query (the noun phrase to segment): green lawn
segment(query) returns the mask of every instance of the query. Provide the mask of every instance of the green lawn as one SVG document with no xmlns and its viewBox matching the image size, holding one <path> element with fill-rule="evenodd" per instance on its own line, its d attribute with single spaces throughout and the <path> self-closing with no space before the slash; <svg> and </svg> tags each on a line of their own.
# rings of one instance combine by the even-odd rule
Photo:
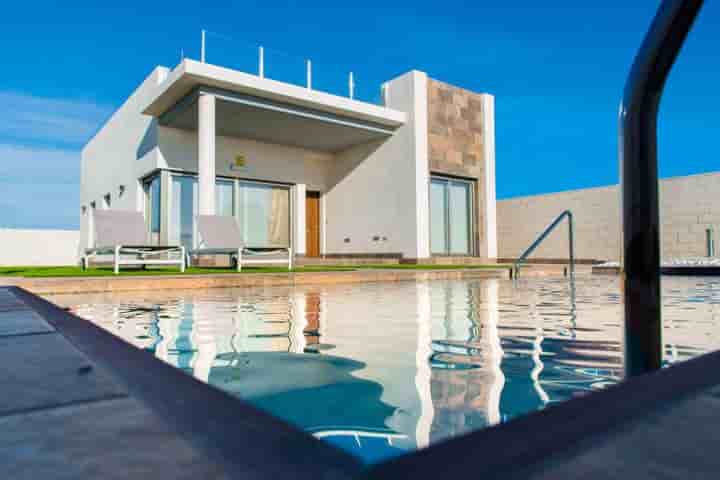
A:
<svg viewBox="0 0 720 480">
<path fill-rule="evenodd" d="M 39 267 L 32 267 L 19 266 L 15 267 L 0 267 L 0 276 L 38 278 L 61 277 L 91 277 L 114 276 L 112 268 L 108 267 L 91 268 L 84 271 L 79 266 Z M 324 272 L 381 269 L 406 270 L 436 270 L 459 269 L 490 269 L 505 268 L 509 266 L 500 264 L 484 265 L 430 265 L 408 264 L 371 264 L 369 265 L 329 265 L 307 266 L 295 268 L 291 272 Z M 216 267 L 191 267 L 181 274 L 177 268 L 152 267 L 145 270 L 139 269 L 121 269 L 119 276 L 128 276 L 187 275 L 210 274 L 242 274 L 265 273 L 287 273 L 287 269 L 283 267 L 265 267 L 247 266 L 239 273 L 232 268 Z"/>
<path fill-rule="evenodd" d="M 0 276 L 35 277 L 76 277 L 115 276 L 111 267 L 105 267 L 93 268 L 83 271 L 80 267 L 74 266 L 48 267 L 0 267 Z M 209 274 L 238 274 L 234 268 L 210 267 L 188 267 L 185 272 L 181 273 L 178 268 L 152 267 L 145 270 L 139 269 L 121 269 L 119 275 L 126 276 L 188 275 Z M 310 266 L 296 268 L 291 271 L 294 272 L 350 271 L 354 269 L 348 267 L 326 266 L 318 267 Z M 284 273 L 288 272 L 287 268 L 279 267 L 243 267 L 241 274 L 249 273 Z"/>
</svg>

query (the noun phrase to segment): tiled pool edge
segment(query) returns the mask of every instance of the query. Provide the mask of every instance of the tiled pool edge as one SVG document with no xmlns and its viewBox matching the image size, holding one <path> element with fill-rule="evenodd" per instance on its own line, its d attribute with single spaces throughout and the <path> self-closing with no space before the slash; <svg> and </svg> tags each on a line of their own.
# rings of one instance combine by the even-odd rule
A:
<svg viewBox="0 0 720 480">
<path fill-rule="evenodd" d="M 509 278 L 509 270 L 505 268 L 493 269 L 423 270 L 401 270 L 383 269 L 317 272 L 263 273 L 200 275 L 134 276 L 102 277 L 63 277 L 45 278 L 11 277 L 0 278 L 0 284 L 18 286 L 36 294 L 90 293 L 179 289 L 243 288 L 250 287 L 307 285 L 325 284 L 441 280 L 456 279 Z"/>
<path fill-rule="evenodd" d="M 54 478 L 60 470 L 65 478 L 127 478 L 134 469 L 143 477 L 168 478 L 263 478 L 289 476 L 296 478 L 352 478 L 363 468 L 354 458 L 267 414 L 162 362 L 99 328 L 20 288 L 0 286 L 0 321 L 8 321 L 24 312 L 24 320 L 12 323 L 11 331 L 0 331 L 0 370 L 19 369 L 20 373 L 5 383 L 6 398 L 0 400 L 0 471 L 7 469 L 3 478 Z"/>
</svg>

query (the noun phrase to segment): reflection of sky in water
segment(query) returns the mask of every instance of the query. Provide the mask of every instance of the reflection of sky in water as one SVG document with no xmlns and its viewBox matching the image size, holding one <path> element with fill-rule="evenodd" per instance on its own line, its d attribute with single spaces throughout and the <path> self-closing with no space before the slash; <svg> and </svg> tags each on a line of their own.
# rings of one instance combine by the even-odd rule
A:
<svg viewBox="0 0 720 480">
<path fill-rule="evenodd" d="M 565 279 L 522 279 L 516 283 L 504 280 L 410 282 L 196 291 L 54 296 L 53 300 L 184 371 L 241 397 L 371 462 L 517 416 L 615 383 L 621 371 L 621 311 L 618 279 L 610 277 L 580 277 L 573 286 Z M 680 361 L 718 347 L 720 335 L 717 324 L 720 299 L 720 280 L 664 278 L 665 363 Z"/>
</svg>

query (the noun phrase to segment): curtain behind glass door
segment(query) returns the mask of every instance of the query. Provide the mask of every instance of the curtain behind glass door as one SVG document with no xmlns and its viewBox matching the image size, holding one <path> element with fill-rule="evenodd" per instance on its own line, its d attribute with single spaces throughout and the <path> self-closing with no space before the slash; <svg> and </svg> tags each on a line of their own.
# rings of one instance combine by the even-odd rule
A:
<svg viewBox="0 0 720 480">
<path fill-rule="evenodd" d="M 289 188 L 273 185 L 249 182 L 240 182 L 239 188 L 240 194 L 239 204 L 240 208 L 239 217 L 241 229 L 245 243 L 251 247 L 290 247 L 290 203 Z"/>
</svg>

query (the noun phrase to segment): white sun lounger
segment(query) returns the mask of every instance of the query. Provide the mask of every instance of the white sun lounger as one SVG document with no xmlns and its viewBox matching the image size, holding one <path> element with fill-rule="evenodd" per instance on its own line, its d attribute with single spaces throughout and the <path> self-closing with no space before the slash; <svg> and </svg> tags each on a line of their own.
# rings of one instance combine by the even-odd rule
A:
<svg viewBox="0 0 720 480">
<path fill-rule="evenodd" d="M 185 272 L 185 249 L 181 246 L 160 246 L 148 245 L 146 225 L 142 213 L 134 211 L 114 210 L 93 210 L 93 243 L 94 247 L 85 249 L 82 261 L 82 269 L 88 269 L 91 260 L 101 255 L 112 255 L 114 273 L 118 274 L 121 265 L 178 265 L 181 272 Z"/>
<path fill-rule="evenodd" d="M 233 216 L 199 215 L 195 217 L 198 235 L 198 248 L 190 250 L 190 256 L 197 255 L 229 255 L 231 259 L 236 259 L 237 271 L 241 271 L 243 265 L 256 264 L 286 264 L 289 271 L 293 265 L 292 248 L 281 248 L 266 250 L 248 248 L 244 244 L 237 220 Z"/>
</svg>

